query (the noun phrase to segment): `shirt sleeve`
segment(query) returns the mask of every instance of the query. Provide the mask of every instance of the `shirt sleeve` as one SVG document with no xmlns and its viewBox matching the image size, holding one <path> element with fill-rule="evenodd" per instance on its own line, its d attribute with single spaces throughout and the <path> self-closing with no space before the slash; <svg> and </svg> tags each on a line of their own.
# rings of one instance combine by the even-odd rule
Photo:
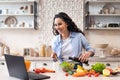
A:
<svg viewBox="0 0 120 80">
<path fill-rule="evenodd" d="M 57 54 L 57 49 L 56 51 L 57 47 L 56 47 L 58 43 L 58 37 L 56 35 L 52 41 L 52 46 L 51 44 L 52 49 L 52 53 L 53 52 Z"/>
<path fill-rule="evenodd" d="M 85 37 L 85 35 L 84 37 L 81 33 L 81 42 L 86 51 L 92 51 L 94 55 L 95 51 L 90 45 Z"/>
</svg>

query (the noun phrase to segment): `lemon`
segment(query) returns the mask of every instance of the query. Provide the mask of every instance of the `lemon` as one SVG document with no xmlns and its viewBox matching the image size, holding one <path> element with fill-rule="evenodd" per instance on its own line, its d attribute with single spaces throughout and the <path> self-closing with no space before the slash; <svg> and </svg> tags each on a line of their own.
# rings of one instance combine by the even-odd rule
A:
<svg viewBox="0 0 120 80">
<path fill-rule="evenodd" d="M 80 73 L 84 72 L 84 70 L 79 68 L 77 68 L 76 73 Z"/>
<path fill-rule="evenodd" d="M 110 71 L 108 69 L 104 69 L 102 72 L 104 76 L 110 76 Z"/>
<path fill-rule="evenodd" d="M 84 70 L 84 68 L 82 66 L 78 65 L 77 66 L 77 70 L 78 68 Z"/>
</svg>

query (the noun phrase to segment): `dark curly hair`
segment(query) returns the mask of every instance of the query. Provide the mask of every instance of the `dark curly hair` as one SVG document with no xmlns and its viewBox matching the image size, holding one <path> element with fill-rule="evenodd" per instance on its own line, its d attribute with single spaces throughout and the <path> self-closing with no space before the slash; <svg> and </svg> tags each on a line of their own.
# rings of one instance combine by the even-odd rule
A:
<svg viewBox="0 0 120 80">
<path fill-rule="evenodd" d="M 77 26 L 67 14 L 63 12 L 61 12 L 59 13 L 54 16 L 52 30 L 53 28 L 53 33 L 54 35 L 58 35 L 59 33 L 54 27 L 54 22 L 56 18 L 60 18 L 64 21 L 65 21 L 66 24 L 67 22 L 68 28 L 67 26 L 68 31 L 72 32 L 76 32 L 81 33 L 84 35 L 84 34 Z"/>
</svg>

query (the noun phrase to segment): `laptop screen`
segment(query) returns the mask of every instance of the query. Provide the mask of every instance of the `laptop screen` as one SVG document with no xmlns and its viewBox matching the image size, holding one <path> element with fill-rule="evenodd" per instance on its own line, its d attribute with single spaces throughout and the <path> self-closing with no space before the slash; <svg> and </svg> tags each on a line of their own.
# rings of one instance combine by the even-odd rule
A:
<svg viewBox="0 0 120 80">
<path fill-rule="evenodd" d="M 48 79 L 51 77 L 49 76 L 40 74 L 36 74 L 32 72 L 27 72 L 26 65 L 25 67 L 24 57 L 20 56 L 15 56 L 7 54 L 4 54 L 6 63 L 7 65 L 8 70 L 9 74 L 9 76 L 14 77 L 25 80 L 30 80 L 28 79 L 37 80 Z"/>
<path fill-rule="evenodd" d="M 22 79 L 29 80 L 28 74 L 26 69 L 24 61 L 24 57 L 20 56 L 15 56 L 7 54 L 3 54 L 5 55 L 5 59 L 7 66 L 9 74 L 9 76 L 18 78 Z"/>
</svg>

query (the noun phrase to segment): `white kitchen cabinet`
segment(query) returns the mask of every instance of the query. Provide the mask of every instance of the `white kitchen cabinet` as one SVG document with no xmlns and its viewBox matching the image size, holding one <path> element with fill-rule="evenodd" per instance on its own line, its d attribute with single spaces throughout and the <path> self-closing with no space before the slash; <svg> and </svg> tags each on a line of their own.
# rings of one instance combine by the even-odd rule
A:
<svg viewBox="0 0 120 80">
<path fill-rule="evenodd" d="M 0 29 L 37 29 L 37 2 L 33 1 L 0 1 Z"/>
<path fill-rule="evenodd" d="M 109 0 L 111 1 L 105 0 L 100 0 L 96 1 L 96 0 L 94 1 L 86 1 L 85 6 L 85 29 L 101 29 L 99 30 L 103 29 L 101 30 L 106 29 L 110 29 L 114 30 L 116 29 L 120 29 L 120 4 L 119 6 L 120 2 L 120 1 L 113 1 Z"/>
</svg>

